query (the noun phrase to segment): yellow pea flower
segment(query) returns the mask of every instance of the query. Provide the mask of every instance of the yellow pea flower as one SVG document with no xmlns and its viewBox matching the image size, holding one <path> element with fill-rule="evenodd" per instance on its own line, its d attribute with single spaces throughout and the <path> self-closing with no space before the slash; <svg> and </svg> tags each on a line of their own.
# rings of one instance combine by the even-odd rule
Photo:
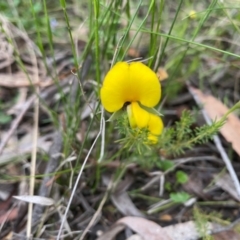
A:
<svg viewBox="0 0 240 240">
<path fill-rule="evenodd" d="M 196 11 L 192 10 L 189 12 L 189 17 L 192 19 L 196 19 L 197 15 Z"/>
<path fill-rule="evenodd" d="M 157 105 L 160 100 L 161 94 L 161 87 L 157 75 L 152 70 L 142 63 L 138 62 L 126 63 L 128 62 L 119 62 L 106 74 L 100 93 L 101 102 L 105 109 L 110 112 L 115 112 L 127 105 L 127 112 L 130 125 L 133 128 L 137 127 L 141 129 L 146 128 L 149 130 L 148 140 L 152 143 L 157 143 L 157 136 L 160 135 L 163 129 L 163 123 L 160 117 L 142 108 L 141 105 L 148 108 L 152 108 Z"/>
</svg>

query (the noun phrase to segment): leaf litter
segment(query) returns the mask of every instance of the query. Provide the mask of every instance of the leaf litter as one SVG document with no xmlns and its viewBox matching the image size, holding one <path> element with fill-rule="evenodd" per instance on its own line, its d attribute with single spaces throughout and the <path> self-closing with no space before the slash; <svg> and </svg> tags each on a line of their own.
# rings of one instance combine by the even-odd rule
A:
<svg viewBox="0 0 240 240">
<path fill-rule="evenodd" d="M 1 150 L 0 161 L 1 165 L 0 200 L 0 239 L 9 237 L 18 239 L 26 233 L 26 224 L 27 202 L 34 202 L 33 222 L 38 224 L 31 229 L 36 237 L 42 239 L 55 239 L 72 191 L 72 183 L 68 182 L 69 177 L 74 183 L 77 161 L 77 157 L 70 158 L 80 151 L 79 145 L 83 143 L 82 125 L 78 127 L 75 144 L 68 146 L 72 151 L 69 156 L 63 156 L 61 134 L 55 139 L 56 125 L 46 123 L 49 119 L 49 111 L 44 108 L 56 108 L 59 116 L 59 126 L 65 135 L 67 127 L 64 105 L 64 100 L 59 92 L 59 85 L 64 95 L 71 94 L 72 104 L 76 98 L 79 81 L 75 78 L 76 68 L 73 72 L 72 57 L 68 50 L 58 49 L 55 58 L 60 81 L 58 87 L 45 70 L 43 61 L 37 47 L 29 37 L 1 16 L 2 27 L 8 32 L 19 50 L 20 58 L 25 62 L 27 75 L 17 66 L 13 52 L 13 48 L 1 32 L 0 39 L 1 60 L 0 65 L 0 83 L 1 89 L 0 96 L 12 94 L 22 96 L 18 103 L 13 102 L 8 105 L 7 111 L 13 118 L 10 125 L 1 126 Z M 200 148 L 196 148 L 188 151 L 181 157 L 188 160 L 175 165 L 172 171 L 162 172 L 151 182 L 156 169 L 143 169 L 136 164 L 132 164 L 118 181 L 113 189 L 107 194 L 106 174 L 101 175 L 102 182 L 95 185 L 91 178 L 97 171 L 98 163 L 93 154 L 74 195 L 63 233 L 67 240 L 79 237 L 91 221 L 103 197 L 107 196 L 103 206 L 87 234 L 90 239 L 106 240 L 115 239 L 127 239 L 190 240 L 199 239 L 201 235 L 198 230 L 196 221 L 190 221 L 193 215 L 192 210 L 193 203 L 202 207 L 206 213 L 213 212 L 206 223 L 207 234 L 213 234 L 220 227 L 215 225 L 215 221 L 221 225 L 223 231 L 212 236 L 217 240 L 240 239 L 237 231 L 227 229 L 239 216 L 239 198 L 233 186 L 231 177 L 227 174 L 221 175 L 225 167 L 223 163 L 215 160 L 220 158 L 219 153 L 211 142 Z M 36 196 L 25 196 L 24 192 L 28 189 L 29 169 L 29 156 L 32 149 L 32 140 L 31 135 L 34 93 L 30 87 L 39 86 L 40 90 L 39 96 L 42 100 L 38 142 L 37 171 L 37 182 L 35 188 Z M 166 102 L 166 122 L 170 124 L 178 119 L 179 109 L 190 109 L 193 105 L 191 96 L 185 88 L 177 97 Z M 224 115 L 228 110 L 221 101 L 216 99 L 213 95 L 207 95 L 197 89 L 192 88 L 202 101 L 204 108 L 213 121 Z M 239 127 L 239 118 L 230 113 L 225 126 L 220 130 L 223 136 L 232 146 L 236 153 L 240 153 Z M 79 115 L 87 127 L 97 106 L 97 99 L 95 95 L 86 94 L 87 100 Z M 180 191 L 186 191 L 194 200 L 190 205 L 172 203 L 169 192 L 176 188 Z M 116 157 L 113 162 L 104 164 L 104 171 L 113 179 L 113 172 L 121 167 L 121 160 Z M 176 171 L 184 171 L 190 176 L 187 183 L 181 184 L 176 187 Z M 158 73 L 160 80 L 164 80 L 162 86 L 167 85 L 168 77 L 171 71 L 159 66 Z M 32 62 L 32 58 L 36 58 L 38 69 L 38 81 L 29 82 L 28 78 L 32 79 L 36 69 Z M 143 49 L 132 48 L 129 57 L 142 57 Z M 93 91 L 93 87 L 84 74 L 84 89 L 86 93 Z M 164 174 L 164 182 L 169 184 L 159 197 L 159 188 L 162 174 Z M 225 69 L 210 82 L 217 84 L 219 80 L 230 68 Z M 235 169 L 239 169 L 238 159 L 233 153 L 232 163 Z M 154 205 L 159 207 L 156 212 L 149 212 L 149 206 Z M 48 59 L 48 67 L 53 70 L 54 59 Z M 88 72 L 89 68 L 82 66 L 81 72 Z M 63 168 L 63 172 L 55 172 L 59 165 Z M 89 134 L 94 138 L 97 133 L 93 131 Z M 6 73 L 6 68 L 11 68 L 12 73 Z M 114 144 L 108 149 L 112 154 Z M 83 149 L 83 154 L 87 155 L 87 149 Z M 208 63 L 211 61 L 217 64 L 216 60 L 210 59 Z M 85 42 L 81 41 L 80 45 L 84 47 Z M 20 47 L 23 40 L 25 48 Z M 229 219 L 226 224 L 222 219 Z M 221 216 L 217 216 L 217 212 L 221 212 Z M 28 47 L 32 52 L 25 51 Z M 60 158 L 63 163 L 59 164 Z M 170 155 L 171 160 L 175 159 Z"/>
<path fill-rule="evenodd" d="M 212 121 L 214 121 L 218 120 L 226 114 L 229 110 L 223 103 L 213 96 L 209 94 L 204 94 L 201 90 L 191 87 L 191 91 L 192 90 L 194 94 L 196 94 L 202 103 L 203 107 L 208 114 Z M 238 154 L 240 157 L 240 121 L 238 117 L 233 113 L 230 113 L 227 118 L 226 122 L 220 130 L 221 134 L 223 135 L 226 140 L 232 144 L 232 147 Z"/>
</svg>

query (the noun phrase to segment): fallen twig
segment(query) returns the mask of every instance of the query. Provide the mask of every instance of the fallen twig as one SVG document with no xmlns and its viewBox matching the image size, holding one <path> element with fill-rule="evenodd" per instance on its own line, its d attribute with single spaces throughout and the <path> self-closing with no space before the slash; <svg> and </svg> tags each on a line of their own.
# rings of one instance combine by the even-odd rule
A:
<svg viewBox="0 0 240 240">
<path fill-rule="evenodd" d="M 49 151 L 49 154 L 50 158 L 46 167 L 43 180 L 40 187 L 38 195 L 41 196 L 45 197 L 49 197 L 52 184 L 49 185 L 49 183 L 53 177 L 49 174 L 55 172 L 59 164 L 59 160 L 61 155 L 62 145 L 63 144 L 62 137 L 60 132 L 56 132 L 53 141 L 52 145 Z M 32 234 L 36 232 L 38 225 L 41 220 L 41 217 L 43 212 L 45 208 L 45 206 L 39 205 L 35 205 L 32 215 L 32 226 L 31 230 Z M 24 239 L 25 234 L 26 236 L 26 231 L 24 230 L 21 234 L 21 238 L 18 239 Z"/>
<path fill-rule="evenodd" d="M 45 197 L 49 197 L 52 184 L 49 185 L 49 183 L 53 177 L 50 173 L 54 173 L 57 168 L 58 167 L 61 154 L 62 146 L 63 142 L 62 137 L 60 132 L 56 132 L 53 141 L 52 145 L 49 151 L 49 154 L 50 158 L 46 167 L 44 175 L 45 175 L 40 187 L 38 195 L 41 196 Z M 32 232 L 35 232 L 38 224 L 41 218 L 41 216 L 45 208 L 45 206 L 39 205 L 35 205 L 32 216 Z"/>
</svg>

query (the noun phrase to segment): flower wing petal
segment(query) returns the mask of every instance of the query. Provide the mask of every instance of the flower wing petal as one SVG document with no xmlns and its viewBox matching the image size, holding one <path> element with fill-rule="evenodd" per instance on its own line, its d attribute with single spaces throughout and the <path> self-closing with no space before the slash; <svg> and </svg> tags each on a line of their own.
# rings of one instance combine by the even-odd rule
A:
<svg viewBox="0 0 240 240">
<path fill-rule="evenodd" d="M 159 116 L 152 114 L 150 114 L 150 118 L 148 126 L 149 130 L 148 139 L 152 144 L 156 144 L 158 141 L 158 136 L 162 133 L 164 125 L 163 124 L 162 120 Z"/>
<path fill-rule="evenodd" d="M 151 134 L 156 135 L 160 135 L 162 133 L 164 126 L 161 118 L 158 116 L 150 113 L 150 117 L 148 125 L 149 130 Z"/>
<path fill-rule="evenodd" d="M 140 128 L 144 128 L 148 127 L 148 125 L 150 118 L 150 113 L 145 110 L 139 106 L 140 105 L 136 102 L 132 102 L 131 105 L 132 113 L 135 123 L 136 126 Z M 131 121 L 130 119 L 130 123 L 131 125 Z"/>
</svg>

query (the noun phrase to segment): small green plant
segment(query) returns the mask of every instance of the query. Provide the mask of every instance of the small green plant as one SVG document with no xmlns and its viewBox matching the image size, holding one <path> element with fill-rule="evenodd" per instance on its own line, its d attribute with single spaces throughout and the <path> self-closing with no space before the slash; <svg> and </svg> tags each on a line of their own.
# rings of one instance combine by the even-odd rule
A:
<svg viewBox="0 0 240 240">
<path fill-rule="evenodd" d="M 179 171 L 176 172 L 176 177 L 177 183 L 182 184 L 186 183 L 188 180 L 188 175 L 184 172 L 179 170 Z"/>
<path fill-rule="evenodd" d="M 213 240 L 213 238 L 210 234 L 209 236 L 209 231 L 208 216 L 201 211 L 196 205 L 193 210 L 193 214 L 195 222 L 196 227 L 198 232 L 203 239 L 204 240 Z"/>
<path fill-rule="evenodd" d="M 160 149 L 163 154 L 167 156 L 173 156 L 183 154 L 185 150 L 193 148 L 195 145 L 205 143 L 211 139 L 219 130 L 224 124 L 227 116 L 230 112 L 236 109 L 237 103 L 229 112 L 219 120 L 214 122 L 210 125 L 206 124 L 202 126 L 193 128 L 193 124 L 195 119 L 190 111 L 185 111 L 184 110 L 179 122 L 174 125 L 164 129 L 162 133 L 158 138 L 158 141 L 153 145 L 146 145 L 147 141 L 148 131 L 147 129 L 132 128 L 131 129 L 126 117 L 118 118 L 117 127 L 124 136 L 120 141 L 124 147 L 132 149 L 134 148 L 138 149 L 144 149 L 148 148 L 153 149 Z M 138 151 L 139 153 L 144 154 L 144 151 Z"/>
<path fill-rule="evenodd" d="M 10 122 L 12 118 L 10 118 L 12 117 L 8 115 L 3 112 L 0 111 L 0 124 L 6 124 Z"/>
<path fill-rule="evenodd" d="M 170 198 L 173 202 L 178 203 L 185 203 L 190 197 L 190 195 L 188 193 L 184 192 L 179 192 L 177 193 L 172 193 L 170 194 Z"/>
<path fill-rule="evenodd" d="M 169 170 L 174 168 L 174 163 L 172 161 L 168 160 L 161 160 L 163 161 L 158 161 L 156 164 L 157 167 L 162 170 L 165 171 Z"/>
</svg>

